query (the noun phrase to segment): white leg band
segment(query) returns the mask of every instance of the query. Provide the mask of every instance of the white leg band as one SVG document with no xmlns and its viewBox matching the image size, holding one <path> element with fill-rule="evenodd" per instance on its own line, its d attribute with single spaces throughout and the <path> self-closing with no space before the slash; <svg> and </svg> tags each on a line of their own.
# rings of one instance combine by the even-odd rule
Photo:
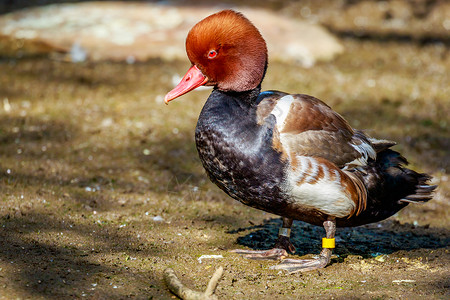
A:
<svg viewBox="0 0 450 300">
<path fill-rule="evenodd" d="M 280 228 L 279 232 L 279 236 L 281 236 L 290 237 L 291 229 L 289 228 L 282 228 L 284 227 Z"/>
</svg>

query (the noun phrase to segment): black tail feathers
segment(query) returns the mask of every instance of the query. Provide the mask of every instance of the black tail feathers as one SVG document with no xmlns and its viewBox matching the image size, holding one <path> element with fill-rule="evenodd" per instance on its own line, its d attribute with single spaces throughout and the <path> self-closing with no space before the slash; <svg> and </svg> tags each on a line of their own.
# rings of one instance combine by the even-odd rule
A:
<svg viewBox="0 0 450 300">
<path fill-rule="evenodd" d="M 390 186 L 396 190 L 391 192 L 398 195 L 398 203 L 424 203 L 432 199 L 432 192 L 436 189 L 437 185 L 429 185 L 428 183 L 432 177 L 424 173 L 418 173 L 405 167 L 409 162 L 399 153 L 390 149 L 386 149 L 378 153 L 377 162 L 386 175 L 385 178 L 389 186 Z"/>
<path fill-rule="evenodd" d="M 432 185 L 432 186 L 427 183 L 431 178 L 430 176 L 424 173 L 419 174 L 415 173 L 420 176 L 418 179 L 418 184 L 416 185 L 416 189 L 414 193 L 414 194 L 407 195 L 407 196 L 399 200 L 400 202 L 407 203 L 424 203 L 432 199 L 432 195 L 433 191 L 437 188 L 437 185 Z"/>
</svg>

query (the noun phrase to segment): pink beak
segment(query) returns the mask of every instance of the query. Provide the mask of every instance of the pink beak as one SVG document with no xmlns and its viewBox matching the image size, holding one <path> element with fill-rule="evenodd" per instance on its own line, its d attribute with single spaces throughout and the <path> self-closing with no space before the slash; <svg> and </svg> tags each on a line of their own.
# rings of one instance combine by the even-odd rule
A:
<svg viewBox="0 0 450 300">
<path fill-rule="evenodd" d="M 193 65 L 187 72 L 178 85 L 165 96 L 164 101 L 167 104 L 172 100 L 194 89 L 207 83 L 209 79 L 198 69 L 196 65 Z"/>
</svg>

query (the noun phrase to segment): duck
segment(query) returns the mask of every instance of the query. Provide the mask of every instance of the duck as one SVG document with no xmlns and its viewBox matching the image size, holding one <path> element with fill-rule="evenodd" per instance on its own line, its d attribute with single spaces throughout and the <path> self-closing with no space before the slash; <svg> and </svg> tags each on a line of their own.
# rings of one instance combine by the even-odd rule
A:
<svg viewBox="0 0 450 300">
<path fill-rule="evenodd" d="M 336 228 L 358 226 L 386 219 L 411 203 L 423 203 L 429 201 L 436 186 L 429 184 L 430 176 L 407 168 L 408 161 L 398 152 L 391 149 L 396 143 L 388 140 L 372 138 L 362 131 L 354 129 L 344 118 L 324 102 L 312 96 L 301 94 L 291 94 L 275 90 L 261 91 L 261 85 L 268 67 L 267 45 L 259 30 L 242 14 L 234 10 L 222 10 L 203 19 L 190 30 L 186 39 L 186 52 L 191 66 L 178 85 L 166 94 L 164 100 L 165 104 L 201 86 L 213 86 L 212 91 L 200 113 L 195 132 L 196 147 L 202 164 L 210 180 L 231 197 L 246 205 L 282 217 L 282 225 L 273 248 L 266 250 L 251 250 L 237 249 L 232 251 L 251 259 L 263 259 L 280 261 L 272 269 L 286 270 L 290 273 L 309 271 L 326 267 L 330 262 L 335 243 Z M 289 239 L 294 219 L 324 227 L 326 236 L 322 238 L 322 250 L 316 259 L 289 259 L 289 253 L 295 253 L 295 248 Z"/>
</svg>

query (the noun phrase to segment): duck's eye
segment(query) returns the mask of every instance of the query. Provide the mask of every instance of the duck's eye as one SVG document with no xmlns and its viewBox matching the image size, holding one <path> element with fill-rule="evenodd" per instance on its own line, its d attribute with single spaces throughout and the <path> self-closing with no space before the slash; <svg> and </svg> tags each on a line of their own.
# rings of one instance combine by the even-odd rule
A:
<svg viewBox="0 0 450 300">
<path fill-rule="evenodd" d="M 217 51 L 213 50 L 211 50 L 210 52 L 209 50 L 208 57 L 210 59 L 212 59 L 216 57 L 217 55 Z"/>
</svg>

